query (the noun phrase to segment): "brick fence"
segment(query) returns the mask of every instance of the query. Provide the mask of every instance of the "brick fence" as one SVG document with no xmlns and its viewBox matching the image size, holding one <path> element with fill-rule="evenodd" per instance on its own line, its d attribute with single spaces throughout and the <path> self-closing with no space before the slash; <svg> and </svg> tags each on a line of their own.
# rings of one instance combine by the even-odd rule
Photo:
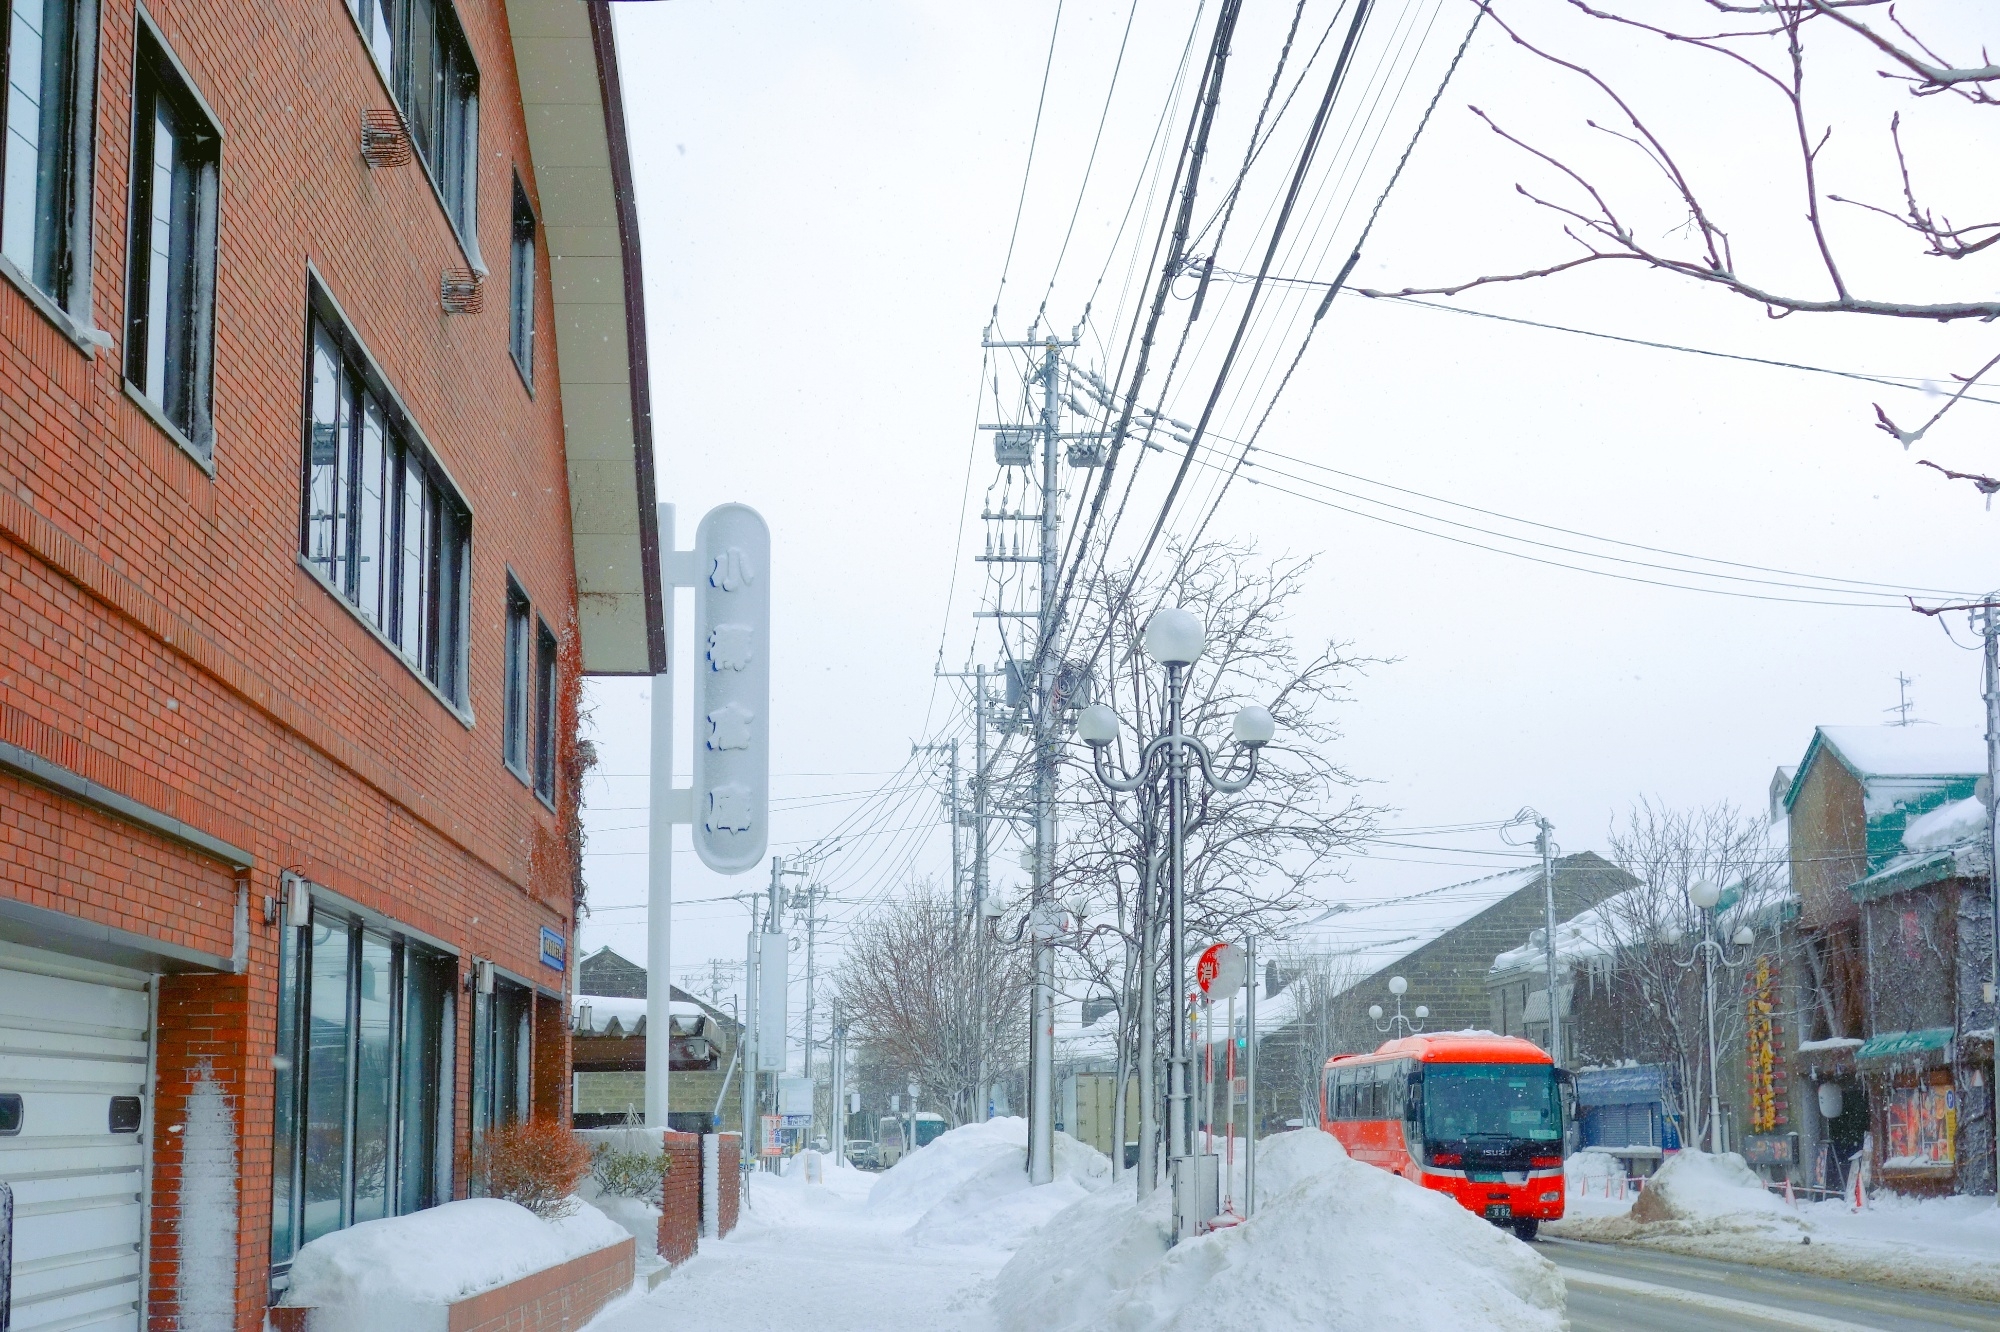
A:
<svg viewBox="0 0 2000 1332">
<path fill-rule="evenodd" d="M 732 1232 L 739 1220 L 742 1186 L 741 1163 L 742 1134 L 732 1133 L 720 1135 L 718 1158 L 718 1236 L 725 1236 Z"/>
<path fill-rule="evenodd" d="M 701 1207 L 700 1136 L 666 1130 L 663 1135 L 665 1152 L 670 1162 L 664 1185 L 658 1236 L 658 1255 L 670 1264 L 678 1265 L 693 1257 L 698 1247 Z"/>
</svg>

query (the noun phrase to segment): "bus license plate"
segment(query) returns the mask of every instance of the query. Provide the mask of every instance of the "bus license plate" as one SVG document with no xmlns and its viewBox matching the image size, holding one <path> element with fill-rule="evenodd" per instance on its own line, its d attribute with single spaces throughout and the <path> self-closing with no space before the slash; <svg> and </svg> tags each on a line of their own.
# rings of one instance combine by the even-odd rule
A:
<svg viewBox="0 0 2000 1332">
<path fill-rule="evenodd" d="M 1507 1203 L 1495 1203 L 1487 1206 L 1484 1215 L 1490 1221 L 1502 1221 L 1511 1219 L 1512 1213 L 1511 1205 Z"/>
</svg>

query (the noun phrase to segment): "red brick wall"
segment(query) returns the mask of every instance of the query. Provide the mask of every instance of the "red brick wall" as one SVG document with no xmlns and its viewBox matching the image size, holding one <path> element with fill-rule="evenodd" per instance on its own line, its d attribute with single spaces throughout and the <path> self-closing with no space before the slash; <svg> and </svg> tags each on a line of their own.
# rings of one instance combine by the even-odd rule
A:
<svg viewBox="0 0 2000 1332">
<path fill-rule="evenodd" d="M 261 1267 L 268 1261 L 269 1217 L 246 1215 L 241 1198 L 269 1192 L 272 1158 L 270 1097 L 249 1095 L 251 1076 L 242 1055 L 252 1023 L 251 985 L 246 977 L 204 973 L 162 976 L 158 983 L 159 1024 L 152 1117 L 153 1202 L 149 1219 L 148 1328 L 153 1332 L 176 1332 L 180 1327 L 179 1276 L 183 1229 L 181 1199 L 188 1172 L 184 1170 L 190 1096 L 203 1078 L 217 1086 L 235 1129 L 235 1171 L 239 1180 L 237 1226 L 238 1259 L 235 1283 L 240 1323 L 244 1310 L 261 1311 L 265 1300 Z M 198 1168 L 215 1170 L 218 1163 L 209 1159 Z"/>
<path fill-rule="evenodd" d="M 618 1245 L 579 1258 L 452 1305 L 448 1315 L 448 1332 L 576 1332 L 604 1305 L 630 1287 L 634 1278 L 636 1244 L 630 1238 Z"/>
<path fill-rule="evenodd" d="M 658 1234 L 658 1253 L 667 1263 L 677 1265 L 694 1256 L 698 1246 L 700 1230 L 700 1135 L 665 1131 L 664 1147 L 671 1164 L 664 1184 L 661 1217 Z"/>
<path fill-rule="evenodd" d="M 570 1032 L 564 1000 L 537 995 L 535 1001 L 533 1059 L 531 1078 L 531 1095 L 534 1117 L 552 1117 L 568 1124 L 570 1113 Z"/>
<path fill-rule="evenodd" d="M 741 1171 L 741 1149 L 742 1137 L 740 1133 L 720 1134 L 719 1157 L 719 1172 L 718 1236 L 726 1236 L 732 1232 L 739 1220 L 743 1177 Z"/>
<path fill-rule="evenodd" d="M 121 377 L 135 0 L 103 0 L 96 87 L 92 319 L 114 346 L 89 358 L 0 279 L 0 736 L 252 852 L 250 970 L 244 977 L 175 978 L 163 983 L 156 1122 L 167 1126 L 202 1060 L 231 1103 L 239 1138 L 238 1326 L 260 1326 L 268 1253 L 276 940 L 260 909 L 290 868 L 400 922 L 555 985 L 537 958 L 541 925 L 572 933 L 564 867 L 532 861 L 557 821 L 501 763 L 504 584 L 511 571 L 558 633 L 574 624 L 575 585 L 546 257 L 540 277 L 535 393 L 525 390 L 508 356 L 506 280 L 513 173 L 539 201 L 517 98 L 504 4 L 458 0 L 481 77 L 478 247 L 494 275 L 482 316 L 445 317 L 436 304 L 440 271 L 466 262 L 420 165 L 370 172 L 357 154 L 360 111 L 391 103 L 341 0 L 272 0 L 249 6 L 154 0 L 147 7 L 223 130 L 214 391 L 215 471 L 205 473 L 124 396 Z M 307 266 L 318 272 L 473 510 L 468 726 L 296 562 Z M 230 953 L 234 879 L 227 867 L 14 778 L 0 776 L 0 894 L 216 955 Z M 177 1147 L 157 1133 L 151 1285 L 159 1302 L 174 1290 Z M 461 1148 L 470 1012 L 460 1006 Z M 155 1303 L 152 1326 L 172 1326 L 171 1303 Z"/>
</svg>

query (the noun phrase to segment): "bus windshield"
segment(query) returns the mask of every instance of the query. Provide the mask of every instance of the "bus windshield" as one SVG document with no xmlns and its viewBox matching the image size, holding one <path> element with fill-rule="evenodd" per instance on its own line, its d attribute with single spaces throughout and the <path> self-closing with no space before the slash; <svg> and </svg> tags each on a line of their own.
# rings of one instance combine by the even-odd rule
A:
<svg viewBox="0 0 2000 1332">
<path fill-rule="evenodd" d="M 1554 1143 L 1562 1138 L 1560 1102 L 1551 1066 L 1538 1064 L 1433 1064 L 1426 1067 L 1423 1082 L 1425 1136 L 1432 1141 L 1457 1141 L 1488 1136 Z"/>
</svg>

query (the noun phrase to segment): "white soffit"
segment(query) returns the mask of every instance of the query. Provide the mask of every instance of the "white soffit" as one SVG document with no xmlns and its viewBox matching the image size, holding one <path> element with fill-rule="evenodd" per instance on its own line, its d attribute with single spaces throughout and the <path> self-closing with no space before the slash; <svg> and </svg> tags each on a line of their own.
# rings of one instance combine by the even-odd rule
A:
<svg viewBox="0 0 2000 1332">
<path fill-rule="evenodd" d="M 589 674 L 654 674 L 665 669 L 642 310 L 628 310 L 628 294 L 640 291 L 635 215 L 631 214 L 629 161 L 624 150 L 622 106 L 605 104 L 619 89 L 607 10 L 586 0 L 506 0 L 551 279 L 556 357 L 564 423 L 583 666 Z M 599 49 L 610 63 L 609 77 L 600 77 Z"/>
</svg>

